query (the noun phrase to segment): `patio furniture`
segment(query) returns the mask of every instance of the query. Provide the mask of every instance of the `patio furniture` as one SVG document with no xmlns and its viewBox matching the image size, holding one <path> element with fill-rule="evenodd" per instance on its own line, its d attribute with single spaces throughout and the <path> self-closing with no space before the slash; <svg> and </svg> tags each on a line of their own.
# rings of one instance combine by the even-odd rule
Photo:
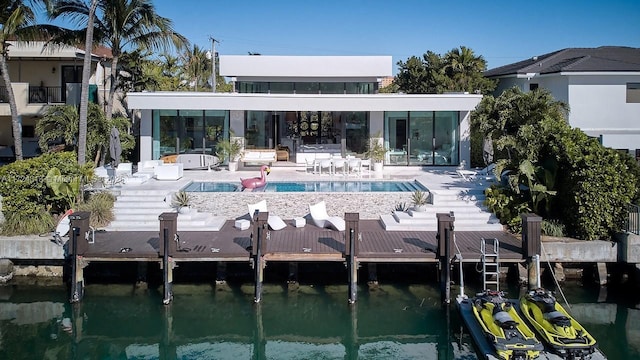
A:
<svg viewBox="0 0 640 360">
<path fill-rule="evenodd" d="M 466 181 L 476 180 L 477 179 L 481 179 L 490 180 L 495 178 L 493 172 L 495 168 L 495 164 L 493 163 L 482 169 L 478 170 L 456 169 L 456 173 Z"/>
<path fill-rule="evenodd" d="M 280 216 L 274 215 L 269 214 L 267 222 L 269 226 L 272 230 L 279 230 L 283 229 L 287 226 Z M 266 199 L 254 204 L 248 204 L 249 216 L 252 222 L 256 210 L 259 212 L 268 212 L 267 208 Z"/>
<path fill-rule="evenodd" d="M 171 180 L 175 181 L 183 177 L 183 163 L 174 163 L 172 164 L 165 164 L 158 166 L 154 169 L 154 177 L 158 180 Z"/>
<path fill-rule="evenodd" d="M 183 169 L 187 170 L 194 169 L 211 169 L 216 167 L 220 165 L 220 161 L 218 157 L 213 155 L 207 154 L 200 154 L 194 153 L 190 154 L 182 154 L 178 155 L 175 162 L 183 164 Z"/>
<path fill-rule="evenodd" d="M 329 216 L 326 210 L 326 206 L 325 201 L 321 201 L 314 205 L 309 205 L 310 216 L 314 224 L 319 227 L 324 228 L 332 228 L 339 231 L 344 231 L 346 226 L 345 221 L 342 217 L 336 216 Z"/>
<path fill-rule="evenodd" d="M 294 227 L 299 228 L 304 227 L 306 224 L 306 219 L 303 217 L 296 217 L 294 218 L 293 219 L 293 223 Z"/>
</svg>

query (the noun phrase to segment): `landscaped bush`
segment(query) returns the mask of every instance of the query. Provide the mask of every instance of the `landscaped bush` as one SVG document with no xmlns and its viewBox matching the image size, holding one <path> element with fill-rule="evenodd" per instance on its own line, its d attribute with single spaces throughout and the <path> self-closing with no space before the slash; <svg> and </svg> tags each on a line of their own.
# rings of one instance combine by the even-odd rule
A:
<svg viewBox="0 0 640 360">
<path fill-rule="evenodd" d="M 78 205 L 78 211 L 86 211 L 91 213 L 90 218 L 90 227 L 98 228 L 107 226 L 114 218 L 113 209 L 115 198 L 111 193 L 102 191 L 90 194 L 87 200 L 83 203 Z"/>
<path fill-rule="evenodd" d="M 13 235 L 35 233 L 42 233 L 42 229 L 48 226 L 48 231 L 52 230 L 51 213 L 59 213 L 69 208 L 68 200 L 55 195 L 47 185 L 45 180 L 50 169 L 55 167 L 59 169 L 63 179 L 71 179 L 79 177 L 85 182 L 90 180 L 92 172 L 92 165 L 81 167 L 77 165 L 76 154 L 68 152 L 48 153 L 35 158 L 19 161 L 0 167 L 0 194 L 3 198 L 3 212 L 7 220 L 3 226 L 2 231 L 4 235 Z M 40 222 L 39 226 L 25 226 L 19 223 L 33 223 Z"/>
<path fill-rule="evenodd" d="M 560 221 L 554 219 L 548 220 L 543 219 L 541 223 L 541 231 L 543 235 L 558 237 L 562 237 L 566 236 L 566 232 L 565 227 Z"/>
</svg>

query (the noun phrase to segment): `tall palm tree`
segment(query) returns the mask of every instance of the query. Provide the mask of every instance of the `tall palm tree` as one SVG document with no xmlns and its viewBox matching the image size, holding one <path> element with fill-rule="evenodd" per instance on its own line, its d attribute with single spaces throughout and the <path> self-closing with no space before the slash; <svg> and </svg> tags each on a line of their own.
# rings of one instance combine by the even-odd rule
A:
<svg viewBox="0 0 640 360">
<path fill-rule="evenodd" d="M 123 52 L 131 48 L 139 48 L 153 50 L 166 49 L 172 45 L 180 49 L 188 44 L 187 39 L 174 31 L 172 21 L 157 14 L 151 0 L 92 0 L 97 2 L 98 12 L 102 15 L 95 18 L 94 43 L 110 47 L 113 57 L 111 64 L 111 80 L 109 86 L 109 93 L 106 112 L 107 119 L 111 119 L 113 111 L 113 102 L 115 98 L 115 91 L 119 83 L 118 74 L 118 62 Z M 78 25 L 86 26 L 90 9 L 83 0 L 58 0 L 53 7 L 52 17 L 64 17 L 77 21 Z"/>
<path fill-rule="evenodd" d="M 46 0 L 18 1 L 20 0 L 0 0 L 0 70 L 2 74 L 2 79 L 6 88 L 12 119 L 12 129 L 14 140 L 14 152 L 16 160 L 23 160 L 22 141 L 22 128 L 14 93 L 12 88 L 7 61 L 10 47 L 9 40 L 29 40 L 34 39 L 37 34 L 34 27 L 36 23 L 35 20 L 34 8 L 41 4 L 46 4 Z"/>
<path fill-rule="evenodd" d="M 180 55 L 180 59 L 183 66 L 185 75 L 188 77 L 189 86 L 194 87 L 195 91 L 198 91 L 198 87 L 211 76 L 211 61 L 207 57 L 207 51 L 199 47 L 195 43 L 193 46 L 184 50 L 184 52 Z"/>
</svg>

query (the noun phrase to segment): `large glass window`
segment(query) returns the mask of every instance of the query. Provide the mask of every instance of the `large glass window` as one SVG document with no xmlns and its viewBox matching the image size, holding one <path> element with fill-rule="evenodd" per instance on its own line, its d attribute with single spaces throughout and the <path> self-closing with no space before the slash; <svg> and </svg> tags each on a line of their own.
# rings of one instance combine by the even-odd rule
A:
<svg viewBox="0 0 640 360">
<path fill-rule="evenodd" d="M 459 165 L 459 136 L 458 131 L 459 113 L 451 111 L 433 112 L 385 112 L 384 129 L 385 146 L 388 150 L 385 160 L 386 164 L 397 165 Z"/>
<path fill-rule="evenodd" d="M 271 112 L 263 111 L 247 111 L 245 119 L 245 144 L 246 148 L 255 148 L 257 149 L 274 148 L 272 143 L 274 138 Z"/>
<path fill-rule="evenodd" d="M 367 151 L 367 143 L 369 136 L 369 122 L 367 116 L 368 112 L 352 112 L 348 113 L 342 113 L 345 120 L 345 138 L 346 152 L 349 153 L 361 156 Z"/>
<path fill-rule="evenodd" d="M 178 110 L 154 110 L 152 115 L 153 121 L 152 127 L 153 141 L 152 146 L 153 158 L 157 159 L 165 155 L 181 153 L 202 153 L 215 154 L 215 146 L 220 139 L 228 137 L 229 117 L 228 111 Z"/>
<path fill-rule="evenodd" d="M 345 83 L 340 82 L 338 83 L 320 83 L 320 93 L 325 94 L 344 94 L 345 92 Z"/>
<path fill-rule="evenodd" d="M 294 92 L 294 83 L 292 82 L 271 82 L 269 92 L 273 94 L 293 94 Z"/>
<path fill-rule="evenodd" d="M 626 100 L 627 103 L 640 103 L 640 83 L 627 83 Z"/>
<path fill-rule="evenodd" d="M 346 93 L 349 94 L 372 94 L 376 92 L 377 88 L 377 83 L 346 83 Z"/>
<path fill-rule="evenodd" d="M 318 94 L 319 92 L 319 83 L 317 82 L 300 82 L 295 84 L 295 92 L 298 94 Z"/>
</svg>

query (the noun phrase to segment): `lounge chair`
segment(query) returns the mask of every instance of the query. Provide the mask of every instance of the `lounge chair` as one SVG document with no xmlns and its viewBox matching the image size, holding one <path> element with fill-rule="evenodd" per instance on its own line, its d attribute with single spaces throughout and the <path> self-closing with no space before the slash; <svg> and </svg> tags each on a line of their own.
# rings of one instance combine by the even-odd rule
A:
<svg viewBox="0 0 640 360">
<path fill-rule="evenodd" d="M 461 176 L 464 180 L 469 181 L 479 179 L 489 180 L 495 178 L 493 172 L 495 168 L 495 164 L 493 163 L 482 169 L 478 170 L 456 169 L 456 173 Z"/>
<path fill-rule="evenodd" d="M 287 226 L 280 216 L 270 214 L 267 221 L 269 226 L 272 230 L 279 230 L 283 229 Z M 248 204 L 249 216 L 252 222 L 256 210 L 259 212 L 268 212 L 267 207 L 266 200 L 263 200 L 255 204 Z"/>
<path fill-rule="evenodd" d="M 309 205 L 309 210 L 311 219 L 316 226 L 323 228 L 332 228 L 339 231 L 345 231 L 345 221 L 342 217 L 336 216 L 329 216 L 326 210 L 326 205 L 324 201 L 322 201 L 314 205 Z"/>
</svg>

